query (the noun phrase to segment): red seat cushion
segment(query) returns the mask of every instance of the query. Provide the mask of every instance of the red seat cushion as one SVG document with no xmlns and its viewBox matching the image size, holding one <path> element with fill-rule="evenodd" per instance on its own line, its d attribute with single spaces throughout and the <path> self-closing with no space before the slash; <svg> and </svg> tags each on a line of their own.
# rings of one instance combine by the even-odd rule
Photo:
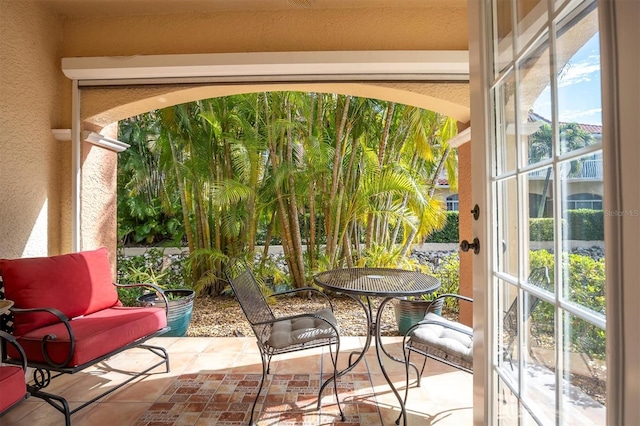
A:
<svg viewBox="0 0 640 426">
<path fill-rule="evenodd" d="M 17 402 L 25 397 L 26 393 L 25 374 L 24 370 L 22 368 L 15 366 L 0 366 L 0 393 L 0 412 L 3 412 Z"/>
<path fill-rule="evenodd" d="M 106 308 L 113 307 L 118 301 L 118 295 L 112 280 L 111 268 L 106 247 L 95 250 L 48 257 L 0 260 L 0 272 L 4 285 L 6 299 L 14 301 L 16 308 L 32 308 L 45 307 L 58 309 L 70 318 L 93 313 Z M 34 313 L 15 315 L 14 336 L 20 336 L 30 331 L 59 321 L 56 317 L 47 313 Z"/>
<path fill-rule="evenodd" d="M 140 338 L 150 335 L 167 325 L 166 314 L 163 308 L 113 307 L 69 321 L 75 337 L 76 346 L 71 361 L 65 366 L 74 367 L 84 364 L 120 348 Z M 45 362 L 41 348 L 42 338 L 46 335 L 56 335 L 57 339 L 49 341 L 47 348 L 50 358 L 57 363 L 63 363 L 70 351 L 70 341 L 67 330 L 62 322 L 37 329 L 17 338 L 18 342 L 23 348 L 30 362 Z M 8 353 L 13 358 L 19 356 L 14 348 L 8 347 Z"/>
</svg>

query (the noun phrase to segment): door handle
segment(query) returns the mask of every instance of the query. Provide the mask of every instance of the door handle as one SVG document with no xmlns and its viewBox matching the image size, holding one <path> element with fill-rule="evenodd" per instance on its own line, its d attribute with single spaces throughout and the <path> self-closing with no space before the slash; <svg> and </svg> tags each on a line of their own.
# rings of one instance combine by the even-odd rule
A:
<svg viewBox="0 0 640 426">
<path fill-rule="evenodd" d="M 474 254 L 479 254 L 480 250 L 480 242 L 478 238 L 474 238 L 473 242 L 469 243 L 466 239 L 462 241 L 461 240 L 460 247 L 461 251 L 466 252 L 467 252 L 471 249 L 472 249 Z"/>
</svg>

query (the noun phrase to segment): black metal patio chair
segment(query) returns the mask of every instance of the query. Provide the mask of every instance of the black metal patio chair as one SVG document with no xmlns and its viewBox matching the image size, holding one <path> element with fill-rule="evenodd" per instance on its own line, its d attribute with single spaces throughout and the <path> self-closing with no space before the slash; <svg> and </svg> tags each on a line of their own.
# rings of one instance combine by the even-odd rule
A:
<svg viewBox="0 0 640 426">
<path fill-rule="evenodd" d="M 503 317 L 503 333 L 505 336 L 505 344 L 502 350 L 503 360 L 508 361 L 513 370 L 513 353 L 514 347 L 517 342 L 518 330 L 518 298 L 516 297 L 508 308 Z M 549 272 L 547 266 L 532 269 L 527 279 L 528 283 L 545 290 L 551 290 Z M 526 293 L 523 302 L 523 317 L 526 322 L 530 317 L 541 300 L 532 294 Z"/>
<path fill-rule="evenodd" d="M 225 268 L 225 274 L 240 304 L 242 309 L 254 332 L 262 360 L 262 378 L 251 411 L 249 424 L 254 425 L 254 412 L 263 386 L 270 369 L 270 363 L 273 356 L 313 348 L 328 346 L 330 351 L 333 368 L 333 376 L 335 395 L 342 421 L 346 420 L 338 397 L 337 382 L 338 374 L 337 365 L 340 343 L 340 338 L 338 324 L 333 312 L 333 305 L 325 294 L 314 288 L 306 287 L 273 294 L 269 297 L 276 297 L 303 292 L 311 292 L 324 298 L 328 304 L 327 308 L 316 312 L 280 317 L 275 316 L 265 297 L 255 276 L 246 263 L 240 259 L 231 259 Z M 321 394 L 318 394 L 318 409 L 321 404 Z M 332 349 L 335 344 L 335 357 Z"/>
<path fill-rule="evenodd" d="M 443 294 L 434 299 L 427 309 L 424 319 L 417 324 L 408 329 L 404 336 L 403 343 L 405 359 L 406 374 L 405 405 L 408 397 L 409 383 L 409 368 L 411 364 L 410 354 L 414 352 L 424 356 L 423 365 L 417 379 L 417 386 L 420 386 L 420 380 L 425 368 L 427 359 L 431 358 L 469 373 L 473 373 L 473 329 L 465 324 L 449 320 L 430 311 L 430 306 L 441 299 L 453 298 L 461 302 L 473 303 L 471 298 L 455 294 Z M 516 296 L 503 316 L 503 332 L 506 339 L 506 343 L 502 349 L 502 358 L 512 365 L 513 349 L 517 340 L 518 324 L 518 300 Z M 550 280 L 547 266 L 532 269 L 527 279 L 528 283 L 546 290 L 550 290 Z M 528 320 L 540 301 L 539 297 L 526 293 L 523 305 L 523 320 Z M 395 423 L 399 424 L 400 416 Z"/>
</svg>

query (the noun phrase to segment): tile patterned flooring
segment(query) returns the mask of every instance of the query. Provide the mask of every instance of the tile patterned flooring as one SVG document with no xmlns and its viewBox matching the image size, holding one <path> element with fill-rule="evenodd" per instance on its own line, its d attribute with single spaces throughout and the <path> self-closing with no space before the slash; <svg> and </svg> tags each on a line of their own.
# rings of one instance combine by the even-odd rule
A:
<svg viewBox="0 0 640 426">
<path fill-rule="evenodd" d="M 260 358 L 253 338 L 155 338 L 152 344 L 164 346 L 170 353 L 171 373 L 165 373 L 159 368 L 157 372 L 138 379 L 71 416 L 73 426 L 127 425 L 140 426 L 181 425 L 246 425 L 261 375 Z M 332 373 L 328 349 L 315 349 L 274 357 L 269 375 L 256 408 L 257 424 L 261 426 L 326 425 L 393 425 L 399 413 L 399 405 L 384 378 L 372 347 L 358 366 L 338 380 L 339 396 L 346 420 L 341 422 L 332 384 L 324 390 L 320 409 L 316 409 L 320 383 Z M 409 425 L 472 425 L 472 376 L 429 359 L 421 387 L 411 386 L 407 408 Z M 131 350 L 108 360 L 88 371 L 55 379 L 49 389 L 55 393 L 59 392 L 69 401 L 72 408 L 123 380 L 127 369 L 138 369 L 153 362 L 153 358 L 146 350 Z M 64 424 L 62 414 L 37 398 L 29 398 L 0 419 L 0 425 L 39 426 Z M 346 366 L 348 353 L 362 347 L 364 337 L 344 337 L 341 344 L 340 369 Z M 385 358 L 385 365 L 396 387 L 404 390 L 404 366 Z M 396 337 L 385 337 L 385 346 L 392 354 L 400 355 L 400 340 Z"/>
</svg>

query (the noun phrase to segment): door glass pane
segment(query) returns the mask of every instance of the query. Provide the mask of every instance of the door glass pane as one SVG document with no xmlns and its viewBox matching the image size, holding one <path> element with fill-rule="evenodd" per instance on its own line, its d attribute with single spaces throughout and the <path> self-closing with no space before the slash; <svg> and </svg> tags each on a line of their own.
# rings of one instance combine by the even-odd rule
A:
<svg viewBox="0 0 640 426">
<path fill-rule="evenodd" d="M 565 299 L 588 310 L 604 319 L 605 309 L 605 274 L 604 251 L 604 216 L 602 206 L 603 183 L 602 178 L 602 152 L 596 152 L 561 163 L 562 215 L 562 244 L 564 256 L 562 261 L 563 293 Z"/>
<path fill-rule="evenodd" d="M 512 275 L 517 278 L 518 266 L 518 211 L 515 207 L 517 204 L 517 185 L 515 177 L 496 182 L 496 195 L 495 200 L 496 204 L 495 209 L 498 221 L 498 227 L 497 232 L 498 236 L 496 249 L 497 265 L 499 271 Z"/>
<path fill-rule="evenodd" d="M 502 373 L 513 386 L 517 388 L 519 367 L 518 362 L 519 354 L 518 334 L 519 324 L 519 318 L 518 291 L 517 287 L 499 279 L 498 288 L 498 322 L 500 333 L 497 341 L 498 345 L 498 354 L 497 365 L 501 367 Z"/>
<path fill-rule="evenodd" d="M 599 36 L 597 22 L 597 9 L 592 10 L 588 8 L 583 19 L 576 20 L 574 16 L 569 16 L 558 25 L 556 45 L 556 70 L 558 89 L 558 96 L 557 100 L 559 121 L 560 154 L 563 154 L 599 142 L 601 138 L 601 97 Z"/>
<path fill-rule="evenodd" d="M 514 0 L 510 3 L 493 0 L 494 49 L 500 51 L 499 41 L 512 31 L 504 14 L 515 16 L 513 63 L 507 64 L 499 60 L 510 57 L 503 53 L 494 60 L 494 68 L 504 70 L 496 77 L 492 87 L 494 142 L 491 147 L 492 163 L 492 237 L 493 271 L 500 279 L 492 290 L 496 309 L 494 333 L 495 386 L 496 416 L 490 423 L 511 424 L 591 424 L 572 415 L 572 410 L 582 407 L 584 416 L 590 409 L 605 411 L 603 403 L 593 404 L 583 394 L 597 401 L 604 385 L 604 335 L 605 321 L 604 300 L 603 171 L 602 167 L 599 59 L 596 1 Z M 589 383 L 595 390 L 589 392 L 583 374 L 595 370 Z M 540 270 L 545 271 L 545 279 L 535 281 L 531 276 Z M 602 422 L 598 414 L 592 422 Z"/>
<path fill-rule="evenodd" d="M 499 88 L 494 91 L 494 101 L 496 106 L 494 116 L 494 120 L 495 140 L 496 142 L 494 155 L 496 168 L 495 170 L 496 176 L 516 170 L 516 160 L 517 156 L 515 131 L 516 127 L 514 94 L 515 94 L 515 75 L 512 73 L 504 78 L 504 82 Z"/>
<path fill-rule="evenodd" d="M 532 250 L 546 250 L 548 255 L 552 259 L 553 255 L 547 251 L 553 249 L 555 223 L 554 219 L 553 200 L 554 181 L 553 168 L 550 166 L 528 173 L 526 182 L 528 194 L 528 205 L 529 245 Z M 533 266 L 548 266 L 543 263 Z"/>
<path fill-rule="evenodd" d="M 607 372 L 605 360 L 605 331 L 565 311 L 565 321 L 564 368 L 563 404 L 565 408 L 563 415 L 563 424 L 572 425 L 601 425 L 606 424 L 606 376 Z"/>
<path fill-rule="evenodd" d="M 532 413 L 525 408 L 527 407 L 521 407 L 522 419 L 521 425 L 526 426 L 538 426 L 541 424 L 540 421 L 535 418 L 534 417 Z"/>
<path fill-rule="evenodd" d="M 518 50 L 520 51 L 531 42 L 536 35 L 547 23 L 548 18 L 547 7 L 547 0 L 517 0 L 516 4 L 517 18 L 518 44 Z"/>
<path fill-rule="evenodd" d="M 553 157 L 553 143 L 551 121 L 551 116 L 543 116 L 536 112 L 544 108 L 549 109 L 551 104 L 550 87 L 550 60 L 548 42 L 546 38 L 539 41 L 533 49 L 518 64 L 518 81 L 519 107 L 520 135 L 522 145 L 527 147 L 525 164 L 530 165 Z"/>
<path fill-rule="evenodd" d="M 555 310 L 553 305 L 538 298 L 527 292 L 523 292 L 523 328 L 524 340 L 523 357 L 524 361 L 523 384 L 523 401 L 536 415 L 545 424 L 553 424 L 555 417 L 555 385 L 556 381 L 555 370 L 556 361 L 555 356 Z"/>
<path fill-rule="evenodd" d="M 494 46 L 494 74 L 497 76 L 508 65 L 512 63 L 513 57 L 513 21 L 511 0 L 494 0 L 493 42 Z"/>
<path fill-rule="evenodd" d="M 519 407 L 518 398 L 504 382 L 500 379 L 498 379 L 497 388 L 497 399 L 496 403 L 497 409 L 497 415 L 498 425 L 507 426 L 514 426 L 519 424 L 519 420 L 518 411 Z"/>
</svg>

